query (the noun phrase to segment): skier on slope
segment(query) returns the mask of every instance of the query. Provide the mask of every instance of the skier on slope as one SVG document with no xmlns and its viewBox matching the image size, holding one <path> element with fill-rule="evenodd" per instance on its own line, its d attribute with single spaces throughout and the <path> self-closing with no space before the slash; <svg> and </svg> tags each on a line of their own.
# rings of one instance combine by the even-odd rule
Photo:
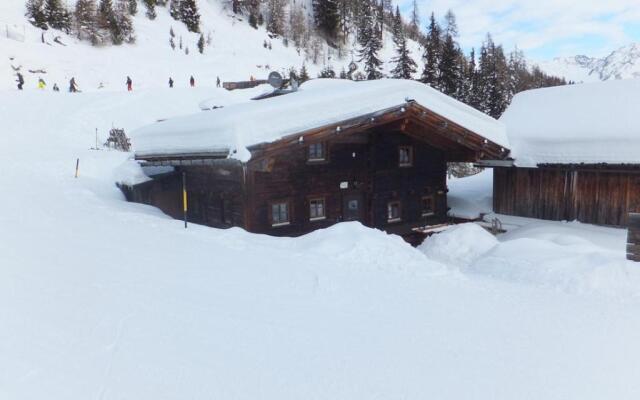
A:
<svg viewBox="0 0 640 400">
<path fill-rule="evenodd" d="M 24 79 L 21 73 L 18 72 L 17 75 L 17 84 L 18 90 L 23 90 L 24 80 Z"/>
<path fill-rule="evenodd" d="M 127 89 L 128 91 L 132 91 L 132 81 L 130 77 L 128 76 L 127 75 L 126 86 L 127 84 Z"/>
<path fill-rule="evenodd" d="M 70 93 L 74 93 L 78 92 L 78 90 L 76 82 L 74 77 L 72 77 L 69 84 L 69 91 Z"/>
<path fill-rule="evenodd" d="M 221 81 L 219 77 L 219 76 L 217 77 L 216 86 L 219 88 L 221 85 Z"/>
<path fill-rule="evenodd" d="M 169 87 L 172 88 L 173 88 L 174 82 L 172 78 L 170 76 L 169 81 Z"/>
<path fill-rule="evenodd" d="M 41 78 L 39 78 L 38 83 L 38 89 L 44 90 L 46 87 L 46 82 Z"/>
<path fill-rule="evenodd" d="M 54 83 L 53 87 L 53 91 L 55 92 L 59 92 L 60 90 L 57 84 L 58 83 Z"/>
<path fill-rule="evenodd" d="M 190 85 L 191 87 L 195 87 L 195 80 L 193 76 L 191 76 L 190 79 Z"/>
</svg>

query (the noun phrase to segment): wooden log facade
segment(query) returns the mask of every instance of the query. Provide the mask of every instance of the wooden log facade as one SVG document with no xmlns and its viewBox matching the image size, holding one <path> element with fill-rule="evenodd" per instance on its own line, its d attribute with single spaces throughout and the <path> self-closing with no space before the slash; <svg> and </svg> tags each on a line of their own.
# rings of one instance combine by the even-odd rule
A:
<svg viewBox="0 0 640 400">
<path fill-rule="evenodd" d="M 551 220 L 577 220 L 581 222 L 613 226 L 628 226 L 628 213 L 640 211 L 640 169 L 630 166 L 618 165 L 544 165 L 537 168 L 494 168 L 494 184 L 493 193 L 494 211 L 501 214 L 511 215 Z"/>
<path fill-rule="evenodd" d="M 245 163 L 220 154 L 208 158 L 205 154 L 164 156 L 140 158 L 144 165 L 171 165 L 175 172 L 160 176 L 148 182 L 123 190 L 129 200 L 154 205 L 175 218 L 181 218 L 181 175 L 186 172 L 189 203 L 188 217 L 191 222 L 222 228 L 237 226 L 252 232 L 280 236 L 296 236 L 343 221 L 359 221 L 365 225 L 401 235 L 413 234 L 413 228 L 443 223 L 447 218 L 446 181 L 447 161 L 476 161 L 485 156 L 494 159 L 506 157 L 509 151 L 413 103 L 408 103 L 401 106 L 285 137 L 275 142 L 250 146 L 251 160 Z"/>
</svg>

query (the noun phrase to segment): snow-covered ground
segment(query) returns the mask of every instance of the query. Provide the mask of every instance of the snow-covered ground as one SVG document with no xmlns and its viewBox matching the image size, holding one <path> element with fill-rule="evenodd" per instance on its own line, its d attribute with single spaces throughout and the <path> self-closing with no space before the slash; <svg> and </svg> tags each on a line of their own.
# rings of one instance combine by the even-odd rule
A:
<svg viewBox="0 0 640 400">
<path fill-rule="evenodd" d="M 398 238 L 351 222 L 295 239 L 251 235 L 239 229 L 221 230 L 192 225 L 188 229 L 151 207 L 125 202 L 114 181 L 140 173 L 125 153 L 93 150 L 96 127 L 102 142 L 111 125 L 130 131 L 159 119 L 195 112 L 202 101 L 229 104 L 246 99 L 244 93 L 201 89 L 148 89 L 129 93 L 111 91 L 80 94 L 0 91 L 0 157 L 2 161 L 0 208 L 0 398 L 5 399 L 329 399 L 465 399 L 636 399 L 640 394 L 640 343 L 640 286 L 637 266 L 624 260 L 624 231 L 567 223 L 511 221 L 517 227 L 497 240 L 473 224 L 442 233 L 416 250 Z M 465 184 L 451 185 L 453 196 L 460 196 Z M 80 158 L 80 178 L 73 178 L 76 158 Z"/>
</svg>

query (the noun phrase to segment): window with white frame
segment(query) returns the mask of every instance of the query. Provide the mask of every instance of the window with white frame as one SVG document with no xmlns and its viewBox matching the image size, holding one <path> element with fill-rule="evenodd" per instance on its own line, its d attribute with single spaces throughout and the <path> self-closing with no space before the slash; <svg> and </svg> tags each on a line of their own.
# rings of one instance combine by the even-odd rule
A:
<svg viewBox="0 0 640 400">
<path fill-rule="evenodd" d="M 271 204 L 271 220 L 272 226 L 279 226 L 288 225 L 290 222 L 289 202 L 277 202 Z"/>
<path fill-rule="evenodd" d="M 422 215 L 423 217 L 430 216 L 434 215 L 435 212 L 434 207 L 434 200 L 433 196 L 423 196 L 421 201 L 422 211 Z"/>
<path fill-rule="evenodd" d="M 392 201 L 388 203 L 387 212 L 387 216 L 388 222 L 397 222 L 401 220 L 401 203 L 398 201 Z"/>
<path fill-rule="evenodd" d="M 325 144 L 323 143 L 313 143 L 308 146 L 308 160 L 311 161 L 322 161 L 326 160 L 325 148 Z"/>
<path fill-rule="evenodd" d="M 326 215 L 325 198 L 314 198 L 309 200 L 309 211 L 310 221 L 314 221 L 326 219 Z"/>
<path fill-rule="evenodd" d="M 413 165 L 413 150 L 412 146 L 399 146 L 399 166 L 402 167 L 409 167 Z"/>
</svg>

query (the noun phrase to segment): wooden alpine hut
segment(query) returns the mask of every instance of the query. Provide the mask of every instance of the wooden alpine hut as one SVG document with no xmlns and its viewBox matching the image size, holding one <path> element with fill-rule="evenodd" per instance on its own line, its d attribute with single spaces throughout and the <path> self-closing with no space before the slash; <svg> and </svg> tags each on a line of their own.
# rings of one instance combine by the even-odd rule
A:
<svg viewBox="0 0 640 400">
<path fill-rule="evenodd" d="M 343 80 L 317 80 L 308 82 L 295 93 L 263 100 L 242 103 L 156 123 L 132 133 L 135 157 L 147 170 L 156 169 L 149 181 L 124 189 L 129 200 L 154 205 L 175 218 L 182 218 L 182 173 L 186 174 L 189 204 L 188 219 L 193 222 L 220 228 L 241 227 L 251 232 L 280 236 L 296 236 L 343 221 L 359 221 L 365 225 L 408 236 L 417 228 L 438 224 L 447 220 L 446 172 L 448 162 L 476 162 L 482 160 L 501 160 L 507 157 L 506 136 L 503 124 L 425 85 L 413 81 L 389 80 L 354 82 Z"/>
<path fill-rule="evenodd" d="M 528 91 L 517 94 L 500 120 L 506 125 L 512 160 L 485 161 L 479 164 L 494 167 L 494 186 L 493 190 L 494 212 L 504 214 L 552 220 L 576 220 L 587 223 L 616 226 L 627 226 L 629 212 L 640 212 L 640 80 L 635 79 L 563 86 Z"/>
</svg>

